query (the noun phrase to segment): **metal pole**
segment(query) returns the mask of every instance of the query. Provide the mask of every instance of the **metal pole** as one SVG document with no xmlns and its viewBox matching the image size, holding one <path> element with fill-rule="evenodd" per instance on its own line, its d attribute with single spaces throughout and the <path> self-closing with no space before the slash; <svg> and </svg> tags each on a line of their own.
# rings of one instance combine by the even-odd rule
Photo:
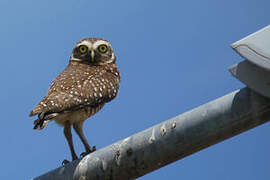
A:
<svg viewBox="0 0 270 180">
<path fill-rule="evenodd" d="M 183 158 L 200 150 L 243 132 L 266 122 L 270 119 L 270 100 L 262 96 L 247 88 L 243 88 L 180 115 L 174 118 L 170 119 L 134 135 L 106 147 L 88 155 L 82 159 L 71 163 L 65 166 L 58 168 L 38 177 L 33 180 L 69 180 L 73 179 L 78 180 L 101 180 L 105 179 L 112 180 L 119 180 L 134 179 L 164 166 L 175 161 Z"/>
</svg>

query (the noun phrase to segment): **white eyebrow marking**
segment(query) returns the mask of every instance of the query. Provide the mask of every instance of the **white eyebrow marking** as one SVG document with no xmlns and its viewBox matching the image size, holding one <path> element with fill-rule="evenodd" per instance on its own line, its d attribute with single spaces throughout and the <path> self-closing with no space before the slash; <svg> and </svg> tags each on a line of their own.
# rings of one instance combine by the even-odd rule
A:
<svg viewBox="0 0 270 180">
<path fill-rule="evenodd" d="M 76 45 L 76 47 L 79 47 L 81 45 L 86 45 L 91 51 L 93 48 L 93 44 L 89 41 L 85 40 Z"/>
<path fill-rule="evenodd" d="M 104 44 L 110 47 L 111 47 L 110 43 L 106 41 L 102 40 L 97 40 L 99 41 L 94 42 L 93 47 L 93 49 L 97 49 L 98 46 L 102 44 Z"/>
</svg>

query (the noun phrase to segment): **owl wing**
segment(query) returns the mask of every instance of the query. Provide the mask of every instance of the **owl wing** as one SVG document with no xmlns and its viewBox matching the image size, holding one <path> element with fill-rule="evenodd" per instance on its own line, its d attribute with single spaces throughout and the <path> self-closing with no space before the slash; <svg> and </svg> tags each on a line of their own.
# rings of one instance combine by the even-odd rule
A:
<svg viewBox="0 0 270 180">
<path fill-rule="evenodd" d="M 70 64 L 53 82 L 47 94 L 35 108 L 30 112 L 30 116 L 32 116 L 43 113 L 49 114 L 70 111 L 72 111 L 83 108 L 87 106 L 96 106 L 108 102 L 114 98 L 115 98 L 118 92 L 120 77 L 119 72 L 116 67 L 91 66 L 87 65 L 81 67 Z"/>
</svg>

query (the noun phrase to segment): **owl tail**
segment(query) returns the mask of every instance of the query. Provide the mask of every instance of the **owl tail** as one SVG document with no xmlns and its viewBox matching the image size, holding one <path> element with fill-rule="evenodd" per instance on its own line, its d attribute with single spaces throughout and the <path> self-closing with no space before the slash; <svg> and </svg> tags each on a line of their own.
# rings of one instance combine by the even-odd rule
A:
<svg viewBox="0 0 270 180">
<path fill-rule="evenodd" d="M 39 130 L 40 130 L 44 128 L 52 119 L 58 115 L 58 113 L 53 113 L 44 115 L 46 114 L 44 113 L 40 113 L 42 114 L 39 114 L 38 120 L 37 118 L 34 122 L 34 128 L 32 129 Z"/>
<path fill-rule="evenodd" d="M 42 119 L 44 120 L 38 119 L 37 118 L 34 122 L 34 128 L 33 129 L 37 130 L 41 130 L 47 125 L 50 120 L 46 120 Z"/>
</svg>

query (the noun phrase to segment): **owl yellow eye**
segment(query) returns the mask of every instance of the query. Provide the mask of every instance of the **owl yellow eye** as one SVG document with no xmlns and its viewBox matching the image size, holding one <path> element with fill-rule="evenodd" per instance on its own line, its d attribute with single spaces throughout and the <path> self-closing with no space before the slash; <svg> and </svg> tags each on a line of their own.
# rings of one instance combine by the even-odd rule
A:
<svg viewBox="0 0 270 180">
<path fill-rule="evenodd" d="M 79 49 L 82 54 L 86 53 L 88 48 L 86 47 L 88 46 L 82 45 L 79 47 Z"/>
<path fill-rule="evenodd" d="M 106 53 L 108 49 L 108 47 L 107 46 L 103 44 L 104 45 L 100 45 L 98 48 L 99 52 L 104 53 Z"/>
</svg>

